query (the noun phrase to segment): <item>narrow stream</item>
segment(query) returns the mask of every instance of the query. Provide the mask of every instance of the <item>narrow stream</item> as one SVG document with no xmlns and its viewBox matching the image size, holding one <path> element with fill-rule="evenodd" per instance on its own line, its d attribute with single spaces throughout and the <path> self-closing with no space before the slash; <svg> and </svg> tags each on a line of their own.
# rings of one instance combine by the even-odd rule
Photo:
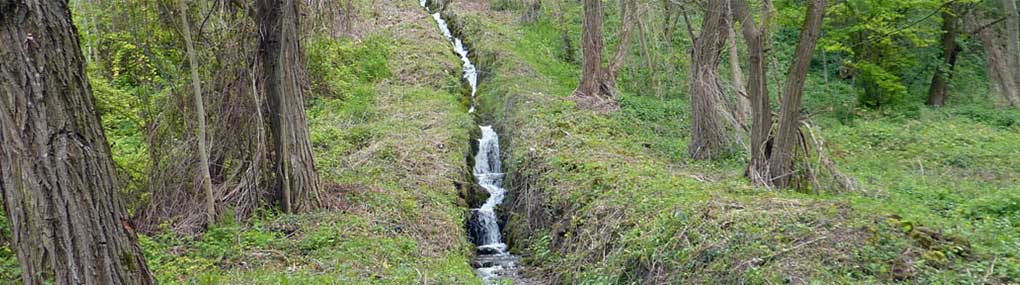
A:
<svg viewBox="0 0 1020 285">
<path fill-rule="evenodd" d="M 504 175 L 500 156 L 499 139 L 492 127 L 479 125 L 482 136 L 478 141 L 479 145 L 475 158 L 473 173 L 478 183 L 489 195 L 484 204 L 477 208 L 471 209 L 469 218 L 466 227 L 470 238 L 476 246 L 476 257 L 472 260 L 472 265 L 479 276 L 485 284 L 497 284 L 504 280 L 514 281 L 517 277 L 518 265 L 519 258 L 509 253 L 507 246 L 502 240 L 501 231 L 495 209 L 503 202 L 505 191 L 503 184 Z M 454 36 L 445 20 L 439 12 L 432 13 L 428 5 L 428 0 L 420 0 L 420 5 L 431 14 L 444 36 L 451 42 L 453 49 L 460 57 L 463 63 L 463 77 L 468 83 L 471 89 L 471 99 L 469 113 L 475 113 L 475 97 L 477 90 L 477 69 L 468 56 L 468 50 L 460 38 Z"/>
</svg>

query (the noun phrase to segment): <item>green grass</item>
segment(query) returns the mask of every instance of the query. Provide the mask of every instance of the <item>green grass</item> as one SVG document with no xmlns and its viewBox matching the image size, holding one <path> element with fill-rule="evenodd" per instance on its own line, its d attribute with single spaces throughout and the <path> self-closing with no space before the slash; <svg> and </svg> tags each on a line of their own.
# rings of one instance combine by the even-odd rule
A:
<svg viewBox="0 0 1020 285">
<path fill-rule="evenodd" d="M 470 132 L 475 128 L 463 105 L 456 74 L 444 68 L 457 62 L 440 37 L 413 38 L 417 36 L 434 36 L 430 30 L 407 34 L 394 34 L 394 30 L 381 30 L 358 41 L 314 39 L 309 46 L 310 74 L 321 81 L 313 81 L 315 96 L 308 109 L 311 139 L 318 170 L 327 188 L 324 201 L 328 209 L 315 213 L 296 215 L 263 213 L 245 223 L 230 223 L 218 226 L 200 237 L 183 237 L 171 233 L 142 238 L 151 265 L 161 283 L 347 284 L 474 284 L 478 281 L 469 264 L 472 248 L 461 225 L 467 208 L 453 182 L 465 180 L 464 158 L 469 149 Z M 402 24 L 394 29 L 433 28 L 427 18 Z"/>
<path fill-rule="evenodd" d="M 522 26 L 493 11 L 457 11 L 480 58 L 486 59 L 490 77 L 482 83 L 481 110 L 493 117 L 507 146 L 506 164 L 511 175 L 507 237 L 538 277 L 560 282 L 590 284 L 673 283 L 736 283 L 765 284 L 808 282 L 813 284 L 852 283 L 1004 283 L 1020 281 L 1017 214 L 1016 142 L 1020 135 L 1013 123 L 1018 112 L 975 106 L 933 111 L 923 107 L 879 114 L 864 113 L 852 125 L 841 125 L 837 114 L 823 126 L 830 152 L 843 168 L 863 181 L 867 192 L 806 194 L 785 190 L 770 190 L 753 187 L 741 176 L 745 160 L 738 155 L 711 164 L 686 160 L 687 104 L 684 99 L 642 97 L 623 89 L 619 111 L 605 114 L 579 109 L 566 97 L 577 83 L 577 66 L 558 60 L 559 33 L 549 21 Z M 915 158 L 920 158 L 927 172 L 920 176 Z"/>
</svg>

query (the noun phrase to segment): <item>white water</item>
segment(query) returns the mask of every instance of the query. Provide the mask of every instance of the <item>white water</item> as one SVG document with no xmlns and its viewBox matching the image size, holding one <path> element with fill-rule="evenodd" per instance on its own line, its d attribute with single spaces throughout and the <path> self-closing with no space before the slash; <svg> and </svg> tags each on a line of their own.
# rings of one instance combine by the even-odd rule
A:
<svg viewBox="0 0 1020 285">
<path fill-rule="evenodd" d="M 474 241 L 477 246 L 477 255 L 473 262 L 477 268 L 476 272 L 486 284 L 497 284 L 501 278 L 510 278 L 516 275 L 518 257 L 507 253 L 507 246 L 502 240 L 497 216 L 495 212 L 496 207 L 503 202 L 505 194 L 498 136 L 491 126 L 480 126 L 482 137 L 478 140 L 479 148 L 475 158 L 473 173 L 478 183 L 489 195 L 485 202 L 479 208 L 471 209 L 471 220 L 468 227 Z M 468 50 L 460 38 L 454 37 L 445 19 L 438 12 L 431 14 L 443 34 L 450 42 L 463 63 L 463 77 L 468 83 L 471 89 L 471 100 L 469 113 L 475 112 L 475 96 L 477 92 L 477 69 L 468 56 Z M 420 5 L 431 13 L 427 0 L 419 0 Z"/>
<path fill-rule="evenodd" d="M 478 151 L 475 156 L 475 162 L 473 173 L 479 185 L 486 190 L 489 196 L 479 208 L 472 209 L 474 221 L 469 226 L 474 226 L 473 232 L 480 259 L 489 261 L 476 270 L 486 283 L 492 283 L 500 277 L 514 274 L 517 258 L 507 253 L 507 245 L 502 240 L 497 216 L 494 209 L 504 201 L 505 191 L 503 187 L 503 177 L 498 136 L 491 126 L 479 126 L 483 136 L 479 139 Z"/>
<path fill-rule="evenodd" d="M 479 140 L 479 150 L 475 157 L 474 175 L 479 184 L 488 192 L 489 196 L 481 207 L 474 209 L 482 234 L 476 240 L 480 252 L 495 254 L 505 254 L 506 246 L 502 240 L 494 208 L 503 202 L 505 190 L 502 186 L 503 176 L 499 152 L 499 144 L 497 135 L 491 126 L 480 126 L 483 135 Z"/>
<path fill-rule="evenodd" d="M 463 44 L 460 38 L 457 38 L 453 36 L 446 21 L 441 18 L 441 14 L 437 12 L 432 14 L 431 15 L 439 27 L 443 34 L 451 43 L 455 52 L 459 55 L 463 63 L 462 67 L 463 73 L 463 78 L 468 82 L 471 89 L 471 105 L 468 113 L 473 113 L 475 110 L 475 97 L 477 90 L 477 80 L 478 74 L 476 68 L 470 60 L 467 49 Z M 427 0 L 421 0 L 420 2 L 421 6 L 428 10 L 427 4 Z"/>
</svg>

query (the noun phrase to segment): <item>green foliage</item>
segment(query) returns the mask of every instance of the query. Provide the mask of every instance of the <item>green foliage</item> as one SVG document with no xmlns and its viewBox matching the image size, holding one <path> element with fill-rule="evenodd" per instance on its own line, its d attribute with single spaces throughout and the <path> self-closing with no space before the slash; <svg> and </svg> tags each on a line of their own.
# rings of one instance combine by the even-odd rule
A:
<svg viewBox="0 0 1020 285">
<path fill-rule="evenodd" d="M 8 222 L 8 219 L 3 211 L 0 211 L 0 280 L 20 280 L 21 270 L 16 258 L 16 253 L 11 240 L 11 229 Z"/>
<path fill-rule="evenodd" d="M 863 91 L 858 94 L 860 102 L 866 107 L 875 108 L 902 103 L 907 95 L 910 81 L 916 80 L 916 74 L 929 74 L 936 67 L 930 63 L 941 61 L 936 56 L 942 47 L 936 46 L 940 36 L 939 10 L 950 7 L 937 0 L 884 1 L 880 0 L 851 0 L 831 4 L 827 12 L 823 35 L 819 43 L 820 48 L 843 61 L 841 68 L 847 68 L 844 78 L 852 78 Z M 795 30 L 803 13 L 797 13 L 796 9 L 803 7 L 790 1 L 785 5 L 781 4 L 780 23 L 784 26 Z M 914 91 L 920 93 L 928 90 L 920 88 Z M 925 80 L 931 76 L 920 76 Z"/>
<path fill-rule="evenodd" d="M 96 107 L 101 116 L 103 126 L 118 172 L 122 196 L 129 205 L 128 209 L 134 209 L 146 200 L 148 195 L 144 191 L 151 162 L 148 151 L 148 146 L 144 135 L 145 121 L 143 117 L 144 103 L 138 97 L 127 91 L 111 86 L 105 78 L 90 75 L 90 80 L 96 102 Z"/>
<path fill-rule="evenodd" d="M 364 84 L 371 84 L 391 75 L 387 62 L 390 42 L 381 36 L 375 36 L 357 43 L 353 41 L 344 39 L 338 40 L 325 37 L 314 38 L 306 48 L 307 54 L 308 71 L 316 86 L 320 86 L 323 91 L 321 95 L 344 98 L 360 90 Z"/>
</svg>

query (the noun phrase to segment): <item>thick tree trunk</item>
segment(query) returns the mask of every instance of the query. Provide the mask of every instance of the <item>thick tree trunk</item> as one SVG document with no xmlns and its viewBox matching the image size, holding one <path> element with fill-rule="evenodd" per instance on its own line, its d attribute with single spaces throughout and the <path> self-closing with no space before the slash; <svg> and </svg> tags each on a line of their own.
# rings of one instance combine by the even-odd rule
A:
<svg viewBox="0 0 1020 285">
<path fill-rule="evenodd" d="M 581 77 L 579 85 L 574 94 L 578 96 L 597 97 L 603 97 L 603 88 L 605 76 L 605 72 L 602 66 L 602 59 L 601 55 L 603 47 L 602 30 L 602 5 L 601 0 L 583 0 L 583 8 L 584 12 L 582 32 L 582 57 L 583 65 Z"/>
<path fill-rule="evenodd" d="M 725 1 L 708 1 L 705 8 L 705 15 L 700 35 L 695 39 L 692 47 L 691 74 L 692 134 L 688 150 L 692 159 L 702 160 L 715 158 L 724 152 L 724 140 L 722 126 L 718 114 L 718 101 L 721 91 L 718 87 L 718 68 L 721 58 L 721 51 L 725 42 L 726 24 L 725 14 L 727 10 Z"/>
<path fill-rule="evenodd" d="M 297 1 L 291 0 L 257 0 L 258 24 L 262 38 L 260 45 L 265 83 L 263 84 L 269 101 L 275 169 L 276 188 L 283 210 L 287 212 L 298 212 L 310 210 L 319 206 L 319 179 L 313 160 L 305 113 L 302 83 L 303 65 L 301 61 Z"/>
<path fill-rule="evenodd" d="M 1009 66 L 1008 59 L 1009 55 L 1006 53 L 1001 32 L 991 23 L 985 23 L 979 20 L 986 18 L 985 14 L 980 11 L 975 11 L 967 15 L 968 30 L 976 36 L 980 41 L 985 52 L 988 71 L 991 85 L 997 87 L 1005 101 L 1012 106 L 1020 106 L 1020 82 L 1009 79 L 1020 77 L 1020 74 L 1016 74 Z"/>
<path fill-rule="evenodd" d="M 808 0 L 807 5 L 807 15 L 801 31 L 800 38 L 795 50 L 793 61 L 787 74 L 787 78 L 784 87 L 777 132 L 775 138 L 775 142 L 769 162 L 772 184 L 781 188 L 788 187 L 793 173 L 792 166 L 793 162 L 794 148 L 798 143 L 798 130 L 800 126 L 800 107 L 806 75 L 818 40 L 820 36 L 822 23 L 827 4 L 827 0 Z"/>
<path fill-rule="evenodd" d="M 202 184 L 206 200 L 206 224 L 211 226 L 215 221 L 215 197 L 212 188 L 209 167 L 208 149 L 206 145 L 207 129 L 205 119 L 205 112 L 198 69 L 197 58 L 192 41 L 190 25 L 187 19 L 187 7 L 186 0 L 179 1 L 179 9 L 187 51 L 189 60 L 196 112 L 198 127 L 197 133 L 198 137 L 198 150 L 200 157 L 200 170 L 202 177 Z"/>
<path fill-rule="evenodd" d="M 73 26 L 67 1 L 30 1 L 0 1 L 0 103 L 0 159 L 0 188 L 22 274 L 22 283 L 33 284 L 149 284 L 155 283 L 120 200 L 114 164 L 94 103 L 76 30 Z"/>
<path fill-rule="evenodd" d="M 937 67 L 934 73 L 929 90 L 929 96 L 926 104 L 930 106 L 940 107 L 944 105 L 946 97 L 948 96 L 948 84 L 955 69 L 959 48 L 956 43 L 956 39 L 960 32 L 959 21 L 955 11 L 947 10 L 942 13 L 943 22 L 942 26 L 943 32 L 942 40 L 943 50 L 943 64 Z"/>
<path fill-rule="evenodd" d="M 750 161 L 747 174 L 752 181 L 759 184 L 768 184 L 768 160 L 770 149 L 770 138 L 772 126 L 772 119 L 768 93 L 769 94 L 766 77 L 768 68 L 765 62 L 765 32 L 770 20 L 769 12 L 764 13 L 760 25 L 755 25 L 753 17 L 750 12 L 747 0 L 731 0 L 731 6 L 736 21 L 740 22 L 743 36 L 748 49 L 748 93 L 751 104 L 752 121 L 750 139 Z"/>
</svg>

